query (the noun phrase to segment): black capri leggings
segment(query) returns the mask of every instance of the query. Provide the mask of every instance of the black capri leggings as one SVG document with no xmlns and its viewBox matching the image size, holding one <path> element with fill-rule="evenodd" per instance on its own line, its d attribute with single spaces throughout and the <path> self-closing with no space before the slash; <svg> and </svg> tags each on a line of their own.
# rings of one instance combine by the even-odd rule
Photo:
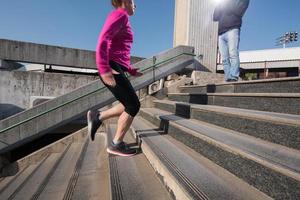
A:
<svg viewBox="0 0 300 200">
<path fill-rule="evenodd" d="M 102 79 L 100 78 L 105 86 L 111 91 L 114 96 L 125 108 L 125 112 L 129 114 L 130 116 L 135 117 L 139 111 L 140 107 L 140 102 L 137 96 L 135 91 L 132 86 L 130 82 L 127 78 L 124 72 L 124 71 L 128 70 L 126 68 L 119 64 L 113 61 L 109 62 L 111 68 L 119 73 L 120 74 L 113 74 L 114 77 L 116 82 L 116 86 L 112 87 L 104 83 Z"/>
</svg>

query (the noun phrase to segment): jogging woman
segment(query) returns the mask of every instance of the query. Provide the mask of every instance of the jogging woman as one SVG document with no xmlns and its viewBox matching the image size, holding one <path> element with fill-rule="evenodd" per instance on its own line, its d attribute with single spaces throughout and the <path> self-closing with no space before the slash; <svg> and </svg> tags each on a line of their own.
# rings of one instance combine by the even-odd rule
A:
<svg viewBox="0 0 300 200">
<path fill-rule="evenodd" d="M 88 124 L 88 131 L 93 142 L 97 130 L 104 120 L 114 117 L 119 117 L 117 126 L 117 130 L 114 138 L 107 150 L 108 153 L 123 156 L 131 156 L 136 154 L 136 150 L 129 148 L 127 144 L 123 141 L 125 134 L 130 127 L 134 118 L 140 110 L 140 102 L 130 82 L 125 75 L 126 72 L 134 76 L 138 76 L 143 75 L 130 65 L 130 52 L 133 41 L 133 32 L 128 17 L 133 15 L 136 7 L 133 0 L 111 0 L 111 4 L 116 9 L 109 14 L 103 27 L 99 37 L 96 52 L 96 63 L 100 77 L 103 83 L 112 93 L 120 103 L 113 107 L 107 110 L 99 112 L 100 111 L 89 110 L 87 114 Z"/>
</svg>

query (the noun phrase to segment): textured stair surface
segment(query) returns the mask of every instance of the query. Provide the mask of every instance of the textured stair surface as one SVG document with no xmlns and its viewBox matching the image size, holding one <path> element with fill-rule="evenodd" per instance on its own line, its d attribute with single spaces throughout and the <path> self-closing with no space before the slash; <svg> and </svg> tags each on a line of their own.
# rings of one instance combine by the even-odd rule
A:
<svg viewBox="0 0 300 200">
<path fill-rule="evenodd" d="M 79 158 L 82 146 L 83 146 L 82 143 L 75 143 L 73 144 L 72 144 L 63 158 L 56 168 L 52 175 L 49 179 L 46 186 L 45 187 L 41 192 L 38 198 L 39 199 L 63 199 L 63 198 L 67 191 L 69 183 L 75 170 L 76 164 Z"/>
<path fill-rule="evenodd" d="M 213 93 L 211 92 L 222 93 L 222 92 L 229 93 L 300 93 L 300 77 L 294 77 L 292 78 L 282 78 L 262 80 L 246 81 L 241 81 L 234 83 L 213 84 L 205 85 L 182 86 L 179 88 L 181 93 Z"/>
<path fill-rule="evenodd" d="M 49 176 L 51 172 L 51 170 L 59 161 L 64 154 L 62 153 L 54 153 L 50 155 L 49 155 L 38 164 L 28 166 L 28 168 L 32 168 L 35 165 L 34 170 L 30 171 L 30 175 L 26 171 L 28 170 L 26 170 L 19 176 L 26 176 L 26 179 L 23 180 L 21 184 L 17 184 L 19 183 L 18 178 L 12 182 L 13 183 L 9 186 L 13 189 L 7 188 L 2 188 L 5 189 L 3 193 L 1 193 L 1 199 L 7 199 L 30 199 L 36 193 L 37 193 L 47 176 Z M 9 193 L 9 196 L 6 195 Z"/>
<path fill-rule="evenodd" d="M 1 199 L 75 199 L 79 196 L 74 195 L 78 190 L 77 182 L 82 184 L 83 180 L 86 176 L 83 174 L 91 172 L 85 169 L 87 164 L 84 160 L 89 159 L 93 165 L 97 160 L 91 160 L 92 155 L 86 155 L 87 150 L 93 148 L 95 153 L 93 155 L 97 154 L 100 147 L 104 148 L 105 139 L 100 142 L 98 146 L 89 145 L 89 141 L 86 135 L 87 128 L 85 128 L 40 150 L 22 159 L 19 164 L 21 167 L 19 172 L 15 175 L 2 178 L 0 185 L 0 195 Z M 88 192 L 83 194 L 84 199 L 94 199 L 89 197 L 93 196 L 96 200 L 98 196 L 105 197 L 109 197 L 108 192 L 105 193 L 104 186 L 103 189 L 88 187 L 85 186 L 79 189 L 81 194 L 83 188 Z M 94 184 L 95 180 L 104 179 L 105 176 L 99 176 L 98 179 L 94 176 L 89 184 Z M 97 173 L 101 175 L 104 173 L 97 169 Z M 107 181 L 101 185 L 108 185 L 108 181 Z M 107 175 L 107 170 L 103 172 Z M 97 192 L 96 195 L 91 192 Z M 106 166 L 101 162 L 102 166 Z M 104 167 L 100 167 L 101 170 Z"/>
<path fill-rule="evenodd" d="M 215 93 L 199 94 L 193 93 L 195 94 L 185 93 L 169 93 L 168 96 L 169 99 L 175 101 L 192 103 L 201 104 L 215 105 L 229 107 L 266 111 L 284 113 L 300 115 L 300 93 Z"/>
<path fill-rule="evenodd" d="M 79 172 L 79 176 L 74 189 L 71 199 L 78 200 L 88 199 L 95 200 L 106 200 L 110 198 L 109 189 L 109 171 L 108 156 L 106 152 L 107 138 L 106 133 L 100 132 L 96 134 L 94 142 L 90 142 L 87 148 L 86 153 L 83 159 L 82 164 L 81 170 Z"/>
<path fill-rule="evenodd" d="M 191 104 L 165 100 L 154 101 L 154 106 L 157 108 L 174 113 L 179 116 L 195 119 L 216 125 L 250 135 L 272 142 L 300 150 L 300 139 L 299 135 L 300 131 L 300 116 L 296 115 L 268 112 L 234 108 L 208 105 Z"/>
<path fill-rule="evenodd" d="M 146 108 L 141 110 L 140 115 L 158 126 L 165 128 L 170 135 L 193 149 L 236 175 L 262 191 L 273 197 L 279 198 L 299 197 L 300 182 L 300 164 L 299 151 L 268 142 L 262 141 L 250 136 L 219 127 L 195 120 L 189 120 L 176 116 L 172 113 L 153 108 Z"/>
<path fill-rule="evenodd" d="M 37 167 L 38 169 L 39 164 L 35 164 L 35 165 L 28 166 L 28 167 L 21 171 L 20 172 L 19 174 L 14 177 L 10 178 L 10 180 L 6 181 L 5 180 L 0 183 L 4 182 L 1 184 L 0 199 L 14 199 L 15 197 L 20 191 L 24 185 L 24 182 L 32 176 L 34 170 L 35 171 Z"/>
<path fill-rule="evenodd" d="M 112 199 L 138 199 L 143 200 L 162 199 L 171 199 L 170 195 L 156 176 L 154 171 L 144 155 L 141 153 L 137 155 L 132 157 L 122 157 L 110 155 L 109 156 L 110 172 Z M 113 135 L 116 131 L 116 125 L 110 125 L 108 133 L 108 138 L 112 138 Z M 135 145 L 135 141 L 128 133 L 125 141 L 129 144 Z"/>
<path fill-rule="evenodd" d="M 134 121 L 133 128 L 142 140 L 142 148 L 150 162 L 160 175 L 164 181 L 172 191 L 176 199 L 258 199 L 270 199 L 269 197 L 245 183 L 233 175 L 187 147 L 175 141 L 168 136 L 159 134 L 158 127 L 150 124 L 138 116 Z"/>
</svg>

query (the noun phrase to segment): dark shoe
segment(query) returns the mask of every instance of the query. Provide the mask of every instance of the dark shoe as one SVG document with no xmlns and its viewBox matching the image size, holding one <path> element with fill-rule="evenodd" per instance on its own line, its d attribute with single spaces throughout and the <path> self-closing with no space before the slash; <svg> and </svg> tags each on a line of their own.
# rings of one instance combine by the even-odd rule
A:
<svg viewBox="0 0 300 200">
<path fill-rule="evenodd" d="M 92 141 L 94 141 L 96 132 L 97 132 L 97 129 L 101 126 L 102 122 L 103 121 L 99 120 L 99 113 L 100 112 L 96 111 L 89 110 L 87 114 L 88 129 L 88 133 L 90 136 Z"/>
<path fill-rule="evenodd" d="M 237 82 L 239 80 L 235 79 L 230 79 L 226 80 L 226 82 Z"/>
<path fill-rule="evenodd" d="M 239 77 L 243 79 L 244 79 L 244 78 L 246 74 L 246 70 L 242 68 L 240 68 L 240 73 Z"/>
<path fill-rule="evenodd" d="M 114 155 L 123 156 L 132 156 L 136 154 L 137 154 L 137 153 L 136 149 L 132 149 L 124 142 L 122 142 L 116 145 L 112 142 L 110 147 L 107 148 L 107 152 Z"/>
</svg>

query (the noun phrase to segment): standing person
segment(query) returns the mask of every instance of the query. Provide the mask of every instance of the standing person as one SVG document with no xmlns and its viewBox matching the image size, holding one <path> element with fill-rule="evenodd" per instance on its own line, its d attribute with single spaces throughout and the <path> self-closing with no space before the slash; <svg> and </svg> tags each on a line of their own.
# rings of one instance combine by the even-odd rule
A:
<svg viewBox="0 0 300 200">
<path fill-rule="evenodd" d="M 125 75 L 125 71 L 134 76 L 138 76 L 143 75 L 130 65 L 130 52 L 133 41 L 133 32 L 128 18 L 134 14 L 136 7 L 133 0 L 111 0 L 111 4 L 115 9 L 108 15 L 99 37 L 96 52 L 96 62 L 101 81 L 112 93 L 120 103 L 109 109 L 101 112 L 93 110 L 89 110 L 87 114 L 88 126 L 88 131 L 93 142 L 97 130 L 103 122 L 105 120 L 114 117 L 119 117 L 115 136 L 111 144 L 107 149 L 107 153 L 123 156 L 130 156 L 135 154 L 136 150 L 129 148 L 127 144 L 123 141 L 125 134 L 131 125 L 133 120 L 140 108 L 140 102 L 130 82 Z"/>
<path fill-rule="evenodd" d="M 242 18 L 247 9 L 249 4 L 249 0 L 224 0 L 217 5 L 214 11 L 213 18 L 214 21 L 218 21 L 218 39 L 219 49 L 222 59 L 225 77 L 225 81 L 230 82 L 237 81 L 240 73 L 239 45 L 240 37 L 240 31 L 242 23 Z"/>
</svg>

